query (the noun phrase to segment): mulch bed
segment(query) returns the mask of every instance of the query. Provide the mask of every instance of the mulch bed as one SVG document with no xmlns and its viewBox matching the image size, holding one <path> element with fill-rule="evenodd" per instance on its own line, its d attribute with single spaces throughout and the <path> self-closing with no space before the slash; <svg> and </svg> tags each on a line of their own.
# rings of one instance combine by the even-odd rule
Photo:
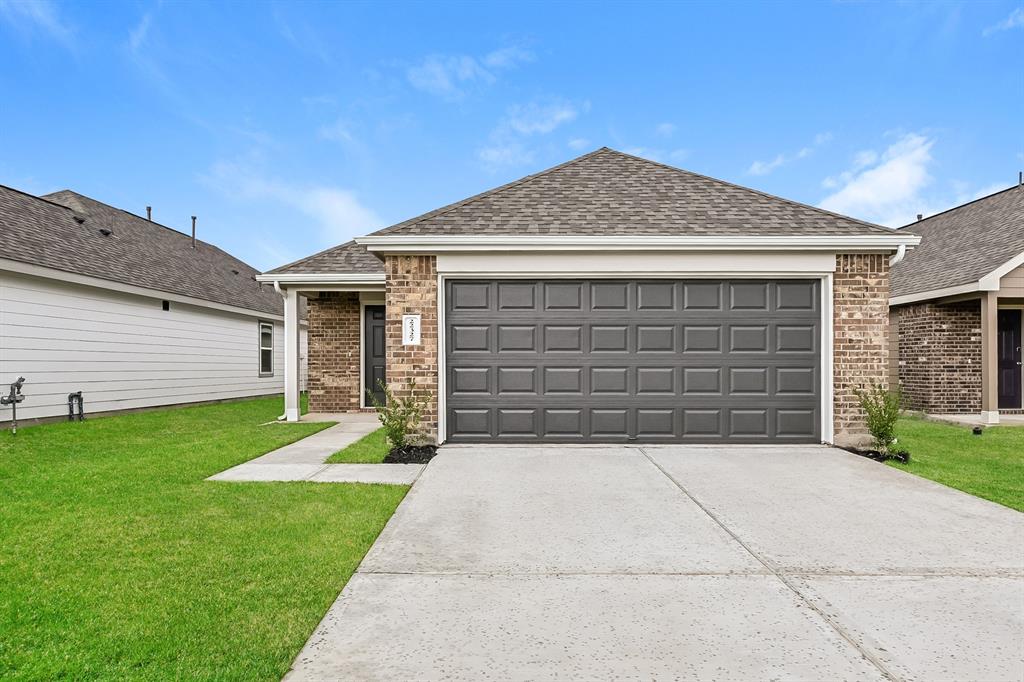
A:
<svg viewBox="0 0 1024 682">
<path fill-rule="evenodd" d="M 861 449 L 850 447 L 845 447 L 841 448 L 847 451 L 876 461 L 883 462 L 889 460 L 894 460 L 904 464 L 910 462 L 910 453 L 905 450 L 900 450 L 889 452 L 883 452 L 871 449 Z"/>
<path fill-rule="evenodd" d="M 438 449 L 436 445 L 407 445 L 402 447 L 393 449 L 383 458 L 383 463 L 419 464 L 428 462 L 435 456 Z"/>
</svg>

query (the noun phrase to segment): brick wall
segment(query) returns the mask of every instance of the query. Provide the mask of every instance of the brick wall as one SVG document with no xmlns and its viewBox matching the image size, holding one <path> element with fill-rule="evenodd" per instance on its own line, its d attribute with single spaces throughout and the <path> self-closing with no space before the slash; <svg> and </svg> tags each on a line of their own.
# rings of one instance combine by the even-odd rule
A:
<svg viewBox="0 0 1024 682">
<path fill-rule="evenodd" d="M 839 254 L 833 281 L 833 307 L 834 329 L 833 356 L 833 398 L 835 442 L 839 444 L 858 444 L 869 439 L 863 413 L 854 393 L 855 389 L 876 384 L 887 386 L 889 377 L 888 334 L 889 263 L 886 254 Z"/>
<path fill-rule="evenodd" d="M 415 381 L 417 394 L 430 393 L 429 407 L 423 416 L 423 437 L 432 441 L 437 438 L 438 414 L 438 339 L 436 258 L 432 256 L 386 256 L 385 261 L 386 285 L 386 341 L 388 385 L 396 396 L 409 395 L 409 379 Z M 421 344 L 416 346 L 402 346 L 401 320 L 403 314 L 419 314 L 421 318 Z"/>
<path fill-rule="evenodd" d="M 308 377 L 309 411 L 314 412 L 339 412 L 358 411 L 360 407 L 360 312 L 359 294 L 355 292 L 321 292 L 318 297 L 308 299 Z"/>
<path fill-rule="evenodd" d="M 899 339 L 899 376 L 907 408 L 937 414 L 977 413 L 981 411 L 982 391 L 982 365 L 981 314 L 979 301 L 967 301 L 945 305 L 926 303 L 903 306 L 895 309 Z"/>
</svg>

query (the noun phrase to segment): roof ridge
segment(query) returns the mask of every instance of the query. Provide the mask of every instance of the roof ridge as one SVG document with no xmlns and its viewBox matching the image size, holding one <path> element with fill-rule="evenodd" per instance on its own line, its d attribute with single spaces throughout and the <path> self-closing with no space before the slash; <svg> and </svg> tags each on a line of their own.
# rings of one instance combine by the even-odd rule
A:
<svg viewBox="0 0 1024 682">
<path fill-rule="evenodd" d="M 59 203 L 47 198 L 53 192 L 46 195 L 35 195 L 30 193 L 4 184 L 0 184 L 0 187 L 24 196 L 70 211 L 74 214 L 74 210 L 67 206 Z M 59 190 L 63 192 L 68 190 Z"/>
<path fill-rule="evenodd" d="M 903 229 L 912 228 L 915 226 L 951 212 L 956 211 L 971 205 L 991 198 L 1002 193 L 1017 189 L 1024 191 L 1024 187 L 1018 183 L 1005 188 L 971 200 L 962 204 L 957 205 L 944 210 L 927 217 L 906 224 L 896 229 Z"/>
<path fill-rule="evenodd" d="M 877 230 L 881 230 L 887 233 L 894 232 L 893 228 L 889 228 L 873 223 L 849 216 L 824 209 L 749 187 L 667 164 L 613 149 L 604 148 L 613 153 L 631 159 L 646 163 L 736 189 L 756 194 L 766 198 L 782 202 L 802 208 L 808 209 L 828 215 L 852 221 Z"/>
<path fill-rule="evenodd" d="M 616 152 L 607 146 L 603 146 L 593 151 L 533 174 L 528 175 L 453 203 L 381 229 L 370 234 L 381 234 L 391 230 L 411 226 L 428 219 L 436 217 L 511 188 L 522 185 L 583 160 L 590 158 L 604 152 Z"/>
</svg>

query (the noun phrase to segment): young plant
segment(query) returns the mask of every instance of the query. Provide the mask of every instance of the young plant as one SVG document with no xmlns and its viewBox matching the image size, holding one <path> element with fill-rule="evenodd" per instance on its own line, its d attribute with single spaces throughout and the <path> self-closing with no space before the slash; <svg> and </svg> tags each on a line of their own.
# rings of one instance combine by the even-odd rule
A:
<svg viewBox="0 0 1024 682">
<path fill-rule="evenodd" d="M 896 443 L 896 424 L 900 415 L 901 405 L 901 395 L 899 390 L 888 390 L 882 386 L 875 384 L 866 390 L 862 389 L 853 389 L 866 416 L 866 420 L 868 428 L 873 437 L 876 448 L 882 453 L 891 453 L 891 447 Z"/>
<path fill-rule="evenodd" d="M 429 392 L 418 397 L 415 380 L 409 379 L 408 390 L 402 397 L 396 397 L 390 387 L 382 381 L 378 380 L 378 385 L 385 398 L 383 402 L 377 400 L 371 391 L 367 391 L 368 398 L 376 410 L 387 440 L 393 449 L 406 446 L 418 434 L 423 412 L 427 409 L 431 395 Z"/>
</svg>

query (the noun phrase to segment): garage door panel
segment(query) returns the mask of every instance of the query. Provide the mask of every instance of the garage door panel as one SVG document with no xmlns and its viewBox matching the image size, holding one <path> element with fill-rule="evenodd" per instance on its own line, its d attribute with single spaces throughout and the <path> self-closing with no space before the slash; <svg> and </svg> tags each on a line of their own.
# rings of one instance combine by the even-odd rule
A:
<svg viewBox="0 0 1024 682">
<path fill-rule="evenodd" d="M 660 442 L 805 442 L 818 440 L 820 424 L 820 291 L 814 280 L 626 280 L 468 281 L 446 282 L 447 428 L 449 440 Z"/>
</svg>

